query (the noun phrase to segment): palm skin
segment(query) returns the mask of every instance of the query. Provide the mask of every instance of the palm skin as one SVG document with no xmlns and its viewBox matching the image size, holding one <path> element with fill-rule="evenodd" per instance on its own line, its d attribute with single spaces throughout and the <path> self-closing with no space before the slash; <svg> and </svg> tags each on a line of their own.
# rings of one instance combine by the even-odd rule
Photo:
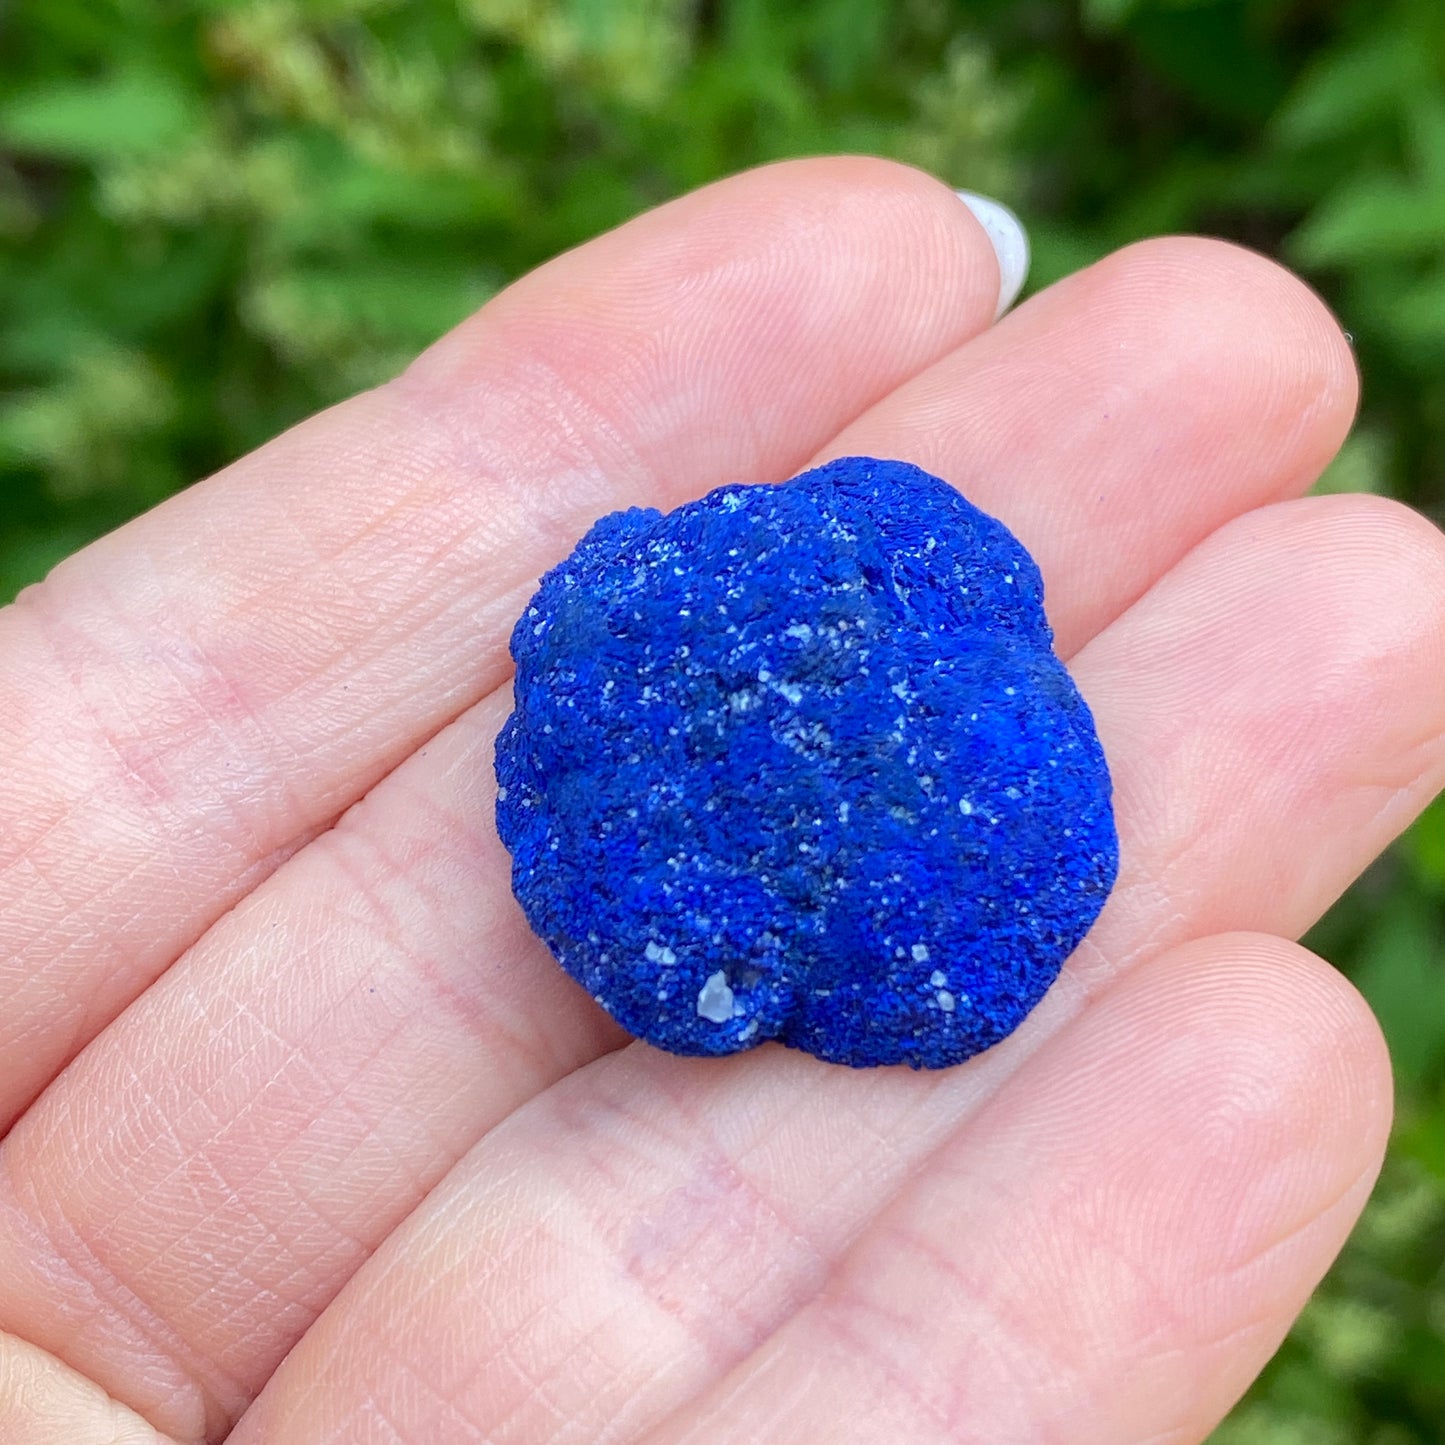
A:
<svg viewBox="0 0 1445 1445">
<path fill-rule="evenodd" d="M 990 326 L 999 278 L 982 229 L 938 182 L 880 161 L 824 159 L 755 171 L 666 206 L 526 277 L 384 387 L 323 414 L 81 554 L 0 615 L 0 1124 L 0 1439 L 43 1445 L 630 1442 L 1180 1442 L 1201 1440 L 1259 1369 L 1344 1239 L 1372 1184 L 1389 1126 L 1389 1067 L 1374 1021 L 1349 984 L 1291 942 L 1445 782 L 1445 545 L 1431 526 L 1398 505 L 1361 497 L 1300 498 L 1345 436 L 1357 392 L 1348 344 L 1314 296 L 1271 263 L 1215 241 L 1156 240 L 1111 256 Z M 848 452 L 904 457 L 950 479 L 1012 527 L 1041 562 L 1060 649 L 1094 711 L 1116 780 L 1123 871 L 1114 898 L 1046 1001 L 1013 1039 L 955 1071 L 848 1071 L 771 1046 L 726 1061 L 680 1060 L 628 1041 L 550 962 L 519 916 L 492 821 L 491 742 L 508 709 L 506 634 L 535 580 L 603 510 L 674 503 L 728 481 L 780 477 Z"/>
</svg>

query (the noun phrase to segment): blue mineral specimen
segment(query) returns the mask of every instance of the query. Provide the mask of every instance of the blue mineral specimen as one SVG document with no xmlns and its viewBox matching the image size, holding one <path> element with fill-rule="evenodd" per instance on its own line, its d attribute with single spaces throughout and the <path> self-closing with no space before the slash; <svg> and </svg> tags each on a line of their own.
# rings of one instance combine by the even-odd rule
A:
<svg viewBox="0 0 1445 1445">
<path fill-rule="evenodd" d="M 1052 648 L 1037 566 L 1010 532 L 942 481 L 904 462 L 847 457 L 779 485 L 727 485 L 668 514 L 636 508 L 601 518 L 566 561 L 548 573 L 514 630 L 515 709 L 497 741 L 498 829 L 513 858 L 513 888 L 530 922 L 567 972 L 632 1033 L 675 1053 L 719 1056 L 774 1039 L 844 1065 L 951 1066 L 1007 1037 L 1041 998 L 1102 907 L 1118 869 L 1109 775 L 1089 712 Z"/>
</svg>

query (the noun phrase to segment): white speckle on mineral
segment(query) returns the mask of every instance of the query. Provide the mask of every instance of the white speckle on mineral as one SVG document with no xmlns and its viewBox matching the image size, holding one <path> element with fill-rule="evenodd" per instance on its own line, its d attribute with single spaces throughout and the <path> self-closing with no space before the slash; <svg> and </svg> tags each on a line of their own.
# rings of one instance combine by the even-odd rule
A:
<svg viewBox="0 0 1445 1445">
<path fill-rule="evenodd" d="M 698 996 L 697 1011 L 699 1016 L 715 1023 L 729 1022 L 734 1015 L 734 996 L 724 971 L 719 970 L 708 977 Z"/>
<path fill-rule="evenodd" d="M 916 943 L 912 945 L 911 952 L 914 961 L 920 963 L 928 961 L 929 957 L 929 949 L 924 943 Z"/>
<path fill-rule="evenodd" d="M 961 814 L 965 816 L 971 816 L 974 811 L 974 807 L 971 801 L 965 798 L 961 798 L 958 803 L 958 808 Z"/>
<path fill-rule="evenodd" d="M 647 962 L 658 963 L 668 966 L 676 964 L 676 955 L 670 947 L 650 941 L 645 947 L 644 952 Z"/>
<path fill-rule="evenodd" d="M 779 682 L 774 690 L 787 701 L 795 705 L 801 701 L 803 694 L 803 689 L 797 684 L 785 682 Z"/>
<path fill-rule="evenodd" d="M 1022 796 L 1021 790 L 1014 786 L 1010 786 L 1005 789 L 1005 796 L 1011 800 L 1019 800 Z"/>
<path fill-rule="evenodd" d="M 850 814 L 850 805 L 847 801 L 843 801 L 838 804 L 837 815 L 840 823 L 847 824 Z"/>
<path fill-rule="evenodd" d="M 789 625 L 784 631 L 784 635 L 798 640 L 807 641 L 812 637 L 812 628 L 807 622 Z"/>
<path fill-rule="evenodd" d="M 930 977 L 930 984 L 935 990 L 943 988 L 947 981 L 946 976 L 942 970 L 934 970 Z"/>
<path fill-rule="evenodd" d="M 955 999 L 953 994 L 944 988 L 937 992 L 936 997 L 939 1008 L 946 1013 L 952 1013 L 955 1008 Z"/>
</svg>

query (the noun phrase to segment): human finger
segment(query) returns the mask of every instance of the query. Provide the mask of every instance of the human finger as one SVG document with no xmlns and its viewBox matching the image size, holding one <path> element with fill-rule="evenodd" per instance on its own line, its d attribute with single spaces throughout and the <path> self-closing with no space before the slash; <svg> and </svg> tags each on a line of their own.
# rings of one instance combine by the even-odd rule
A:
<svg viewBox="0 0 1445 1445">
<path fill-rule="evenodd" d="M 119 1445 L 171 1445 L 138 1415 L 107 1397 L 103 1391 L 42 1350 L 12 1336 L 0 1334 L 0 1439 L 7 1445 Z"/>
<path fill-rule="evenodd" d="M 976 504 L 1004 520 L 1030 549 L 1045 578 L 1045 600 L 1061 654 L 1067 657 L 1127 607 L 1192 547 L 1238 513 L 1306 491 L 1338 449 L 1353 419 L 1358 387 L 1353 355 L 1337 321 L 1304 282 L 1263 256 L 1219 241 L 1175 236 L 1140 242 L 1060 282 L 892 392 L 833 439 L 816 460 L 851 454 L 903 457 L 950 479 Z"/>
<path fill-rule="evenodd" d="M 1085 997 L 1140 957 L 1206 928 L 1304 926 L 1429 797 L 1442 778 L 1445 684 L 1440 666 L 1445 563 L 1440 536 L 1402 508 L 1369 499 L 1331 498 L 1282 505 L 1236 523 L 1193 554 L 1075 661 L 1115 767 L 1124 865 L 1118 891 L 1091 939 L 1021 1035 L 962 1070 L 921 1079 L 885 1071 L 863 1095 L 842 1075 L 773 1049 L 710 1073 L 641 1049 L 598 1066 L 569 1119 L 523 1111 L 511 1135 L 496 1129 L 461 1168 L 479 1193 L 496 1177 L 506 1188 L 495 1214 L 516 1272 L 507 1297 L 544 1323 L 576 1390 L 602 1412 L 649 1399 L 650 1380 L 685 1377 L 675 1335 L 632 1331 L 633 1373 L 587 1355 L 583 1346 L 632 1295 L 623 1230 L 673 1190 L 725 1241 L 731 1193 L 769 1200 L 775 1221 L 750 1217 L 751 1247 L 762 1251 L 752 1307 L 782 1310 L 818 1256 L 798 1247 L 787 1221 L 837 1216 L 842 1237 L 884 1199 L 917 1155 L 958 1123 Z M 0 1201 L 0 1256 L 32 1338 L 66 1346 L 95 1330 L 84 1365 L 111 1384 L 164 1377 L 228 1411 L 292 1344 L 316 1310 L 503 1103 L 493 1091 L 515 1057 L 607 1046 L 591 1004 L 566 990 L 516 912 L 503 902 L 485 931 L 494 969 L 476 971 L 474 884 L 450 860 L 466 850 L 399 808 L 359 821 L 332 887 L 302 933 L 265 911 L 231 920 L 249 945 L 244 970 L 186 964 L 67 1076 L 6 1149 L 15 1192 Z M 580 1301 L 565 1330 L 542 1309 L 554 1279 L 540 1221 L 515 1193 L 542 1202 L 582 1199 L 617 1231 L 564 1265 Z M 443 786 L 421 781 L 430 760 L 418 756 L 390 782 L 446 799 L 459 777 L 481 775 L 500 711 L 449 730 Z M 775 1142 L 780 1177 L 711 1180 L 714 1132 L 729 1118 Z M 364 838 L 385 839 L 396 860 L 384 875 L 381 918 L 330 955 L 315 941 L 374 906 L 354 880 Z M 663 1251 L 653 1263 L 675 1314 L 725 1318 L 715 1296 L 693 1292 L 692 1261 Z M 122 1354 L 95 1290 L 120 1284 L 148 1307 Z M 625 1100 L 659 1095 L 683 1127 L 635 1142 Z M 130 1097 L 160 1101 L 91 1130 L 82 1101 Z M 642 1148 L 647 1166 L 611 1181 L 596 1161 Z M 429 1294 L 441 1328 L 478 1304 Z M 53 1242 L 78 1230 L 88 1245 L 80 1268 Z M 321 974 L 330 990 L 296 991 L 297 975 Z M 275 1294 L 301 1278 L 307 1288 L 279 1311 Z M 453 1244 L 460 1259 L 477 1247 L 460 1223 Z M 264 910 L 282 877 L 247 907 Z M 1298 838 L 1326 840 L 1305 858 Z M 850 1173 L 861 1152 L 872 1172 Z M 458 874 L 439 899 L 436 880 Z"/>
<path fill-rule="evenodd" d="M 947 187 L 905 167 L 858 158 L 788 163 L 727 180 L 649 214 L 529 275 L 426 353 L 399 380 L 322 414 L 72 559 L 0 616 L 0 752 L 7 758 L 0 808 L 0 1049 L 0 1130 L 72 1055 L 226 909 L 439 727 L 507 677 L 506 637 L 526 592 L 599 513 L 636 502 L 668 505 L 723 481 L 783 477 L 863 407 L 991 320 L 1000 278 L 986 233 Z"/>
<path fill-rule="evenodd" d="M 643 1070 L 645 1091 L 587 1093 L 585 1070 L 553 1091 L 567 1099 L 510 1120 L 497 1147 L 528 1162 L 514 1174 L 455 1175 L 394 1238 L 287 1360 L 231 1437 L 238 1445 L 372 1441 L 379 1418 L 397 1441 L 730 1441 L 1133 1440 L 1201 1437 L 1272 1350 L 1364 1203 L 1389 1128 L 1388 1062 L 1367 1008 L 1332 971 L 1280 939 L 1236 936 L 1189 945 L 1117 982 L 1022 1065 L 978 1111 L 919 1148 L 898 1095 L 882 1110 L 874 1090 L 891 1076 L 835 1074 L 847 1122 L 831 1128 L 806 1061 L 785 1061 L 805 1128 L 774 1137 L 754 1108 L 766 1062 L 741 1069 L 704 1111 L 688 1081 L 718 1066 L 675 1059 Z M 542 1159 L 562 1163 L 558 1139 L 592 1133 L 601 1190 L 574 1192 L 571 1177 L 538 1172 L 521 1132 L 542 1127 Z M 859 1219 L 851 1207 L 885 1174 L 897 1192 L 883 1211 Z M 695 1173 L 683 1181 L 671 1170 L 671 1143 L 689 1138 Z M 594 1263 L 608 1261 L 608 1296 L 596 1296 Z M 831 1191 L 809 1167 L 830 1153 Z M 569 1306 L 532 1312 L 544 1289 Z M 860 1111 L 893 1129 L 860 1131 Z M 595 1067 L 616 1074 L 630 1062 L 620 1055 Z M 785 1283 L 776 1275 L 778 1247 L 789 1252 Z M 633 1209 L 614 1217 L 611 1205 L 631 1193 Z"/>
<path fill-rule="evenodd" d="M 1029 1063 L 967 1128 L 952 1137 L 844 1256 L 819 1289 L 761 1349 L 645 1439 L 649 1445 L 835 1441 L 994 1442 L 1066 1439 L 1079 1445 L 1203 1440 L 1266 1362 L 1345 1240 L 1377 1176 L 1392 1113 L 1388 1055 L 1368 1006 L 1337 973 L 1296 945 L 1264 936 L 1234 935 L 1194 942 L 1124 978 Z M 342 1440 L 324 1427 L 291 1434 L 283 1427 L 269 1439 Z M 446 1429 L 403 1437 L 443 1441 L 468 1437 Z M 451 1395 L 452 1418 L 465 1418 L 466 1386 Z"/>
<path fill-rule="evenodd" d="M 1073 670 L 1101 723 L 1114 774 L 1116 811 L 1131 832 L 1121 843 L 1121 876 L 1097 925 L 1070 963 L 1076 977 L 1116 971 L 1137 956 L 1200 933 L 1253 929 L 1294 937 L 1304 932 L 1445 785 L 1445 534 L 1425 518 L 1394 501 L 1360 494 L 1297 499 L 1241 516 L 1197 548 L 1138 604 L 1075 656 Z"/>
</svg>

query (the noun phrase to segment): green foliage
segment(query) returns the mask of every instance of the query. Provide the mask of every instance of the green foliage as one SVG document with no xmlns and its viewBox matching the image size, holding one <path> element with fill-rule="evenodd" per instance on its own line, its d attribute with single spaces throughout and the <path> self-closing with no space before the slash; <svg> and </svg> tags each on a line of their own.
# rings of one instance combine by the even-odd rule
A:
<svg viewBox="0 0 1445 1445">
<path fill-rule="evenodd" d="M 1397 1122 L 1385 1171 L 1358 1230 L 1264 1377 L 1217 1435 L 1216 1445 L 1426 1445 L 1439 1440 L 1445 1413 L 1445 965 L 1445 797 L 1437 800 L 1395 850 L 1373 869 L 1307 940 L 1328 957 L 1344 962 L 1380 1020 L 1391 1049 L 1397 1084 Z"/>
<path fill-rule="evenodd" d="M 0 14 L 0 599 L 88 539 L 336 397 L 381 378 L 518 272 L 653 203 L 731 170 L 782 156 L 833 150 L 880 151 L 1015 203 L 1031 222 L 1038 286 L 1138 236 L 1180 228 L 1229 235 L 1295 264 L 1329 297 L 1355 338 L 1365 379 L 1364 420 L 1321 487 L 1389 493 L 1435 510 L 1445 497 L 1445 7 L 1433 0 L 1079 0 L 567 0 L 16 0 Z M 1391 1161 L 1365 1223 L 1268 1374 L 1217 1437 L 1228 1445 L 1425 1445 L 1445 1417 L 1445 950 L 1445 810 L 1439 805 L 1320 928 L 1318 946 L 1349 968 L 1381 1015 L 1400 1071 L 1400 1122 Z"/>
<path fill-rule="evenodd" d="M 1445 1187 L 1440 1176 L 1397 1150 L 1344 1255 L 1319 1290 L 1260 1383 L 1212 1438 L 1212 1445 L 1409 1445 L 1437 1441 L 1445 1409 L 1445 1290 L 1440 1264 L 1445 1248 Z"/>
</svg>

